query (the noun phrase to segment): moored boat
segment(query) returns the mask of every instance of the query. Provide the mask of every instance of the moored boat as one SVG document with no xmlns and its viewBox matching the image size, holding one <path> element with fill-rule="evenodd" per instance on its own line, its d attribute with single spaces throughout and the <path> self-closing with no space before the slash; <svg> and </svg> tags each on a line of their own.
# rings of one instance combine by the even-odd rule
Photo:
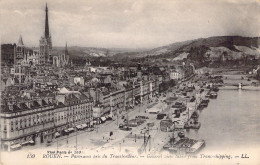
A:
<svg viewBox="0 0 260 165">
<path fill-rule="evenodd" d="M 205 146 L 205 141 L 203 140 L 198 140 L 192 139 L 185 137 L 184 132 L 182 131 L 177 134 L 178 137 L 176 138 L 170 138 L 170 140 L 163 146 L 163 150 L 164 149 L 170 152 L 177 153 L 175 152 L 180 152 L 189 153 L 189 154 L 198 152 L 201 149 Z"/>
<path fill-rule="evenodd" d="M 218 87 L 214 87 L 211 89 L 215 92 L 218 92 L 219 90 L 219 88 Z"/>
<path fill-rule="evenodd" d="M 195 153 L 202 149 L 205 145 L 205 140 L 199 140 L 189 148 L 185 151 L 188 153 Z"/>
<path fill-rule="evenodd" d="M 218 93 L 211 93 L 210 96 L 211 99 L 216 99 L 218 95 L 216 94 Z"/>
<path fill-rule="evenodd" d="M 193 111 L 195 112 L 191 115 L 191 118 L 198 118 L 199 117 L 199 113 L 197 111 Z"/>
<path fill-rule="evenodd" d="M 206 98 L 210 98 L 211 95 L 210 94 L 206 94 L 205 97 Z"/>
<path fill-rule="evenodd" d="M 184 126 L 185 129 L 199 129 L 201 127 L 201 123 L 200 122 L 196 122 L 191 124 L 186 123 Z"/>
</svg>

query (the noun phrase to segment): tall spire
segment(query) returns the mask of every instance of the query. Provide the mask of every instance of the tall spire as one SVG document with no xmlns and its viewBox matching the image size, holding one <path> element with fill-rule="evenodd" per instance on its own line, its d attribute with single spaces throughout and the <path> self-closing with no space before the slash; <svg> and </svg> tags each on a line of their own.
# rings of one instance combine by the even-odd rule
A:
<svg viewBox="0 0 260 165">
<path fill-rule="evenodd" d="M 66 40 L 65 52 L 65 55 L 68 55 L 67 42 Z"/>
<path fill-rule="evenodd" d="M 20 35 L 18 43 L 19 46 L 23 46 L 24 44 L 22 38 L 22 36 Z"/>
<path fill-rule="evenodd" d="M 46 13 L 45 24 L 45 38 L 48 38 L 49 36 L 49 29 L 48 16 L 48 11 L 47 2 L 46 4 L 46 10 L 45 8 Z"/>
</svg>

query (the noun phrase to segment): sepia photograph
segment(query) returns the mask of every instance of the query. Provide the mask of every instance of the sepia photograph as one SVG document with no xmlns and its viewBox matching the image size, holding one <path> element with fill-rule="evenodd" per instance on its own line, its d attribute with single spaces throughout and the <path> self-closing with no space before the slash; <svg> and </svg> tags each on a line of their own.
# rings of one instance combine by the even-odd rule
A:
<svg viewBox="0 0 260 165">
<path fill-rule="evenodd" d="M 102 0 L 0 0 L 1 81 L 0 96 L 1 101 L 0 124 L 1 165 L 34 165 L 59 164 L 63 165 L 106 164 L 150 164 L 241 165 L 260 165 L 260 0 Z"/>
</svg>

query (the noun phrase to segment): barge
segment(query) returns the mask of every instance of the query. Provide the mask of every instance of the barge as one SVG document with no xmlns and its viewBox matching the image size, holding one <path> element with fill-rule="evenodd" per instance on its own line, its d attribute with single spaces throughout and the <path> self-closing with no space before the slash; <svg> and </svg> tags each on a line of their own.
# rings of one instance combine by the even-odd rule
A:
<svg viewBox="0 0 260 165">
<path fill-rule="evenodd" d="M 169 142 L 166 143 L 163 147 L 163 149 L 168 151 L 172 153 L 176 153 L 181 152 L 188 153 L 186 154 L 196 153 L 201 150 L 201 149 L 205 147 L 205 140 L 198 140 L 192 139 L 185 137 L 184 132 L 179 132 L 178 135 L 178 137 L 174 138 L 175 137 L 170 138 Z"/>
</svg>

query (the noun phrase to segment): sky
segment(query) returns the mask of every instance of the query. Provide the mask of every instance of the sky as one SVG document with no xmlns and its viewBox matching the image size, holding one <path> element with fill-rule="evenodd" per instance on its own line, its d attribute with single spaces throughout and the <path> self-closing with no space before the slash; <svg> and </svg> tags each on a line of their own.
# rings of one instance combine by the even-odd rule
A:
<svg viewBox="0 0 260 165">
<path fill-rule="evenodd" d="M 49 12 L 49 23 L 52 40 L 54 46 L 65 46 L 66 40 L 69 46 L 99 47 L 108 48 L 129 48 L 133 49 L 146 48 L 153 48 L 170 44 L 175 42 L 207 37 L 214 36 L 236 35 L 254 37 L 260 36 L 260 0 L 54 0 L 0 0 L 0 21 L 1 43 L 17 43 L 20 35 L 22 36 L 25 46 L 36 47 L 39 45 L 39 38 L 44 34 L 45 11 L 45 6 L 47 1 Z"/>
</svg>

